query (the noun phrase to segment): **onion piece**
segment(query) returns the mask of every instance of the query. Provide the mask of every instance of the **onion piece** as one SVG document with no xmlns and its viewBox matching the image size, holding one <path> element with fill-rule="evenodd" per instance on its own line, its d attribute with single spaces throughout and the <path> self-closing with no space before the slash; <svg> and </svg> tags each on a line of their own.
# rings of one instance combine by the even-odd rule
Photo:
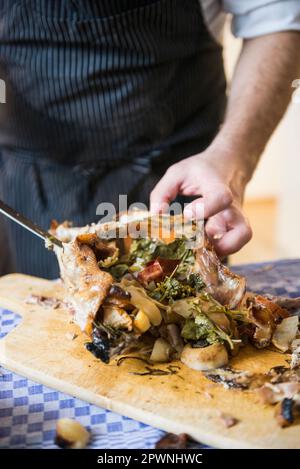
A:
<svg viewBox="0 0 300 469">
<path fill-rule="evenodd" d="M 171 307 L 171 312 L 174 312 L 181 316 L 185 318 L 190 318 L 193 314 L 193 306 L 194 306 L 191 300 L 195 299 L 191 297 L 192 298 L 178 300 L 173 303 Z"/>
<path fill-rule="evenodd" d="M 154 302 L 152 302 L 143 289 L 133 285 L 129 285 L 123 288 L 131 294 L 131 298 L 130 303 L 140 310 L 141 310 L 147 315 L 152 325 L 157 326 L 160 324 L 162 319 L 160 310 L 159 309 Z"/>
<path fill-rule="evenodd" d="M 168 362 L 170 358 L 171 348 L 170 344 L 164 339 L 162 338 L 158 338 L 155 342 L 153 348 L 150 358 L 151 361 L 156 362 Z"/>
<path fill-rule="evenodd" d="M 230 334 L 231 330 L 231 325 L 229 320 L 225 313 L 221 312 L 211 312 L 213 313 L 208 313 L 207 315 L 214 323 L 215 324 L 225 332 L 228 334 Z"/>
<path fill-rule="evenodd" d="M 276 328 L 272 338 L 272 342 L 275 347 L 284 352 L 286 352 L 290 347 L 292 342 L 295 338 L 297 334 L 298 330 L 299 320 L 297 316 L 292 316 L 282 320 L 280 324 L 276 326 Z"/>
</svg>

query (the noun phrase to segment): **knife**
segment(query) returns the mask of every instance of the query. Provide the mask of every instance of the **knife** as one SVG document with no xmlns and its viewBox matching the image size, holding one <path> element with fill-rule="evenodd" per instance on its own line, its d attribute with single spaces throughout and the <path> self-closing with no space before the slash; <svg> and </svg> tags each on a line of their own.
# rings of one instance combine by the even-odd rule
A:
<svg viewBox="0 0 300 469">
<path fill-rule="evenodd" d="M 22 215 L 10 207 L 0 200 L 0 212 L 32 233 L 44 240 L 56 245 L 62 249 L 63 245 L 61 241 L 48 232 L 44 231 L 44 230 Z"/>
</svg>

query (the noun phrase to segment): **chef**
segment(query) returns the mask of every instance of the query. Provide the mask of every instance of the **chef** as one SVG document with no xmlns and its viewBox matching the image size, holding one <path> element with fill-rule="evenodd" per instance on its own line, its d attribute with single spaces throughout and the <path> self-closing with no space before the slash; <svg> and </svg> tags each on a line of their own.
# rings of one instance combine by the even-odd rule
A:
<svg viewBox="0 0 300 469">
<path fill-rule="evenodd" d="M 241 206 L 246 185 L 270 136 L 284 113 L 290 99 L 292 80 L 300 76 L 300 4 L 299 0 L 119 0 L 0 0 L 0 77 L 6 84 L 6 104 L 0 104 L 0 198 L 46 229 L 53 218 L 60 220 L 69 219 L 79 226 L 96 220 L 96 206 L 105 200 L 117 206 L 119 194 L 128 194 L 128 203 L 151 201 L 151 209 L 157 213 L 178 196 L 188 196 L 190 201 L 185 210 L 186 216 L 205 216 L 208 220 L 206 229 L 221 257 L 236 251 L 251 238 L 251 230 L 243 214 Z M 2 220 L 2 253 L 3 272 L 10 262 L 10 269 L 51 278 L 57 275 L 56 262 L 36 239 L 14 224 Z M 227 100 L 220 38 L 226 12 L 232 14 L 232 32 L 244 41 Z"/>
</svg>

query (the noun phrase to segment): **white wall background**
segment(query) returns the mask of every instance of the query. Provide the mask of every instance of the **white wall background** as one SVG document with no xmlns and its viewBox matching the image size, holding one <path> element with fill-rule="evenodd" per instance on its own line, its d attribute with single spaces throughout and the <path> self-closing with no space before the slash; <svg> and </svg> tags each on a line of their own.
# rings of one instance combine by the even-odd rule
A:
<svg viewBox="0 0 300 469">
<path fill-rule="evenodd" d="M 300 257 L 300 103 L 292 102 L 286 114 L 273 134 L 262 156 L 253 178 L 247 187 L 246 200 L 273 198 L 278 201 L 277 220 L 277 227 L 275 235 L 277 247 L 277 257 Z M 226 73 L 229 80 L 230 80 L 241 46 L 241 41 L 233 37 L 230 31 L 230 25 L 228 20 L 225 28 L 224 37 L 224 56 Z M 293 79 L 300 79 L 300 76 Z"/>
<path fill-rule="evenodd" d="M 279 166 L 279 171 L 280 175 L 279 179 L 278 198 L 277 235 L 278 247 L 281 257 L 300 257 L 300 103 L 292 103 L 285 118 L 282 133 L 286 136 L 285 149 L 286 151 L 280 155 Z"/>
</svg>

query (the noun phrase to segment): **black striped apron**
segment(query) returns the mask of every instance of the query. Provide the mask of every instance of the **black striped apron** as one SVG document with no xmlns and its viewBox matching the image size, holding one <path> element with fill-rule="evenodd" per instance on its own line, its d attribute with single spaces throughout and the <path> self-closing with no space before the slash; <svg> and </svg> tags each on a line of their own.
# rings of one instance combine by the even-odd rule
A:
<svg viewBox="0 0 300 469">
<path fill-rule="evenodd" d="M 225 106 L 225 81 L 222 62 L 222 50 L 210 35 L 205 25 L 198 0 L 0 0 L 0 77 L 6 81 L 6 104 L 0 104 L 0 197 L 47 229 L 52 218 L 72 220 L 76 224 L 84 224 L 96 220 L 96 207 L 102 201 L 118 204 L 118 194 L 128 194 L 128 202 L 148 202 L 149 193 L 168 166 L 178 160 L 203 150 L 214 137 L 222 120 Z M 52 278 L 58 274 L 55 259 L 45 251 L 41 243 L 12 223 L 5 221 L 7 242 L 6 256 L 14 260 L 14 270 Z"/>
</svg>

